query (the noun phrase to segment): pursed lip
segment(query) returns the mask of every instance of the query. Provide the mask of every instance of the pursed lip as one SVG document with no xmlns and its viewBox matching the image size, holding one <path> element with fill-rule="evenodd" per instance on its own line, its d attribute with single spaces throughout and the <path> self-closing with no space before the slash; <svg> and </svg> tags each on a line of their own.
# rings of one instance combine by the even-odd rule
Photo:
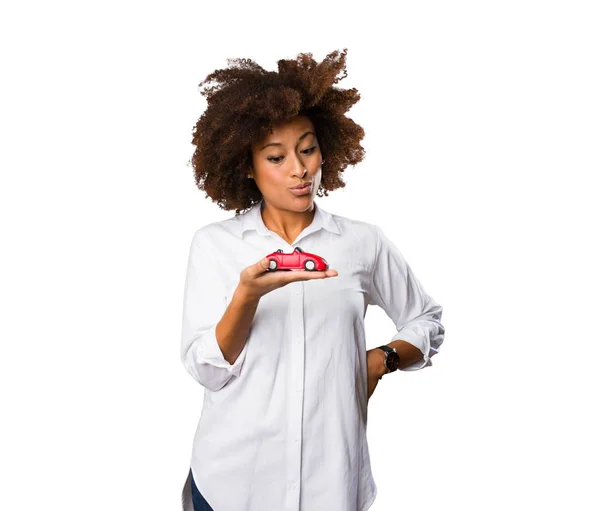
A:
<svg viewBox="0 0 600 511">
<path fill-rule="evenodd" d="M 311 185 L 313 183 L 311 182 L 305 182 L 307 183 L 303 183 L 294 187 L 289 188 L 291 189 L 303 189 Z"/>
</svg>

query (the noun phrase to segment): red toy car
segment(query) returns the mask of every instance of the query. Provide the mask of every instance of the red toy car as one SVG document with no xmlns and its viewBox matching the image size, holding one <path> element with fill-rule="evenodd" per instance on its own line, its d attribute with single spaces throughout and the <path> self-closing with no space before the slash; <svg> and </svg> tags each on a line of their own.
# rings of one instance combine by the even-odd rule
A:
<svg viewBox="0 0 600 511">
<path fill-rule="evenodd" d="M 285 270 L 298 270 L 302 269 L 310 271 L 323 271 L 329 268 L 328 262 L 322 257 L 312 253 L 304 252 L 300 247 L 296 247 L 292 253 L 283 253 L 283 249 L 278 249 L 277 251 L 267 255 L 269 259 L 269 267 L 266 271 Z"/>
</svg>

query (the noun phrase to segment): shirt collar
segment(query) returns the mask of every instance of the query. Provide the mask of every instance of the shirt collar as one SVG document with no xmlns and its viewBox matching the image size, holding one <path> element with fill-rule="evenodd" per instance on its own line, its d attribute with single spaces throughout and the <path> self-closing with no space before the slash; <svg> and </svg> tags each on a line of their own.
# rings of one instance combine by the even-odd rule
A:
<svg viewBox="0 0 600 511">
<path fill-rule="evenodd" d="M 254 204 L 248 211 L 240 215 L 240 227 L 239 236 L 242 237 L 247 230 L 255 230 L 262 235 L 269 236 L 271 231 L 265 225 L 261 213 L 261 208 L 263 207 L 264 199 L 261 199 L 258 203 Z M 314 232 L 322 228 L 336 234 L 341 234 L 339 228 L 332 215 L 318 206 L 316 201 L 313 201 L 315 212 L 312 223 L 304 230 L 304 235 Z"/>
</svg>

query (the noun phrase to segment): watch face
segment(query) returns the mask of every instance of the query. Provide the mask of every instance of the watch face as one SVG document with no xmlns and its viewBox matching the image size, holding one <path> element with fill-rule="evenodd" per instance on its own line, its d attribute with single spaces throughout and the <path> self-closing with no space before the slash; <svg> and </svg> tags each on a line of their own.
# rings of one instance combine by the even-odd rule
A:
<svg viewBox="0 0 600 511">
<path fill-rule="evenodd" d="M 386 362 L 388 369 L 389 367 L 390 372 L 397 370 L 400 362 L 399 356 L 395 351 L 388 353 L 388 354 Z"/>
</svg>

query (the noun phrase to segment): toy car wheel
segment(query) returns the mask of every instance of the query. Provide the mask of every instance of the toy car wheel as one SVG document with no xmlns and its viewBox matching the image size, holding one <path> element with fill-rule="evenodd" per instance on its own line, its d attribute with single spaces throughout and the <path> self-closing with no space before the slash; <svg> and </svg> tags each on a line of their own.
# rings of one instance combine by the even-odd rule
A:
<svg viewBox="0 0 600 511">
<path fill-rule="evenodd" d="M 312 271 L 314 270 L 316 266 L 314 261 L 310 260 L 306 260 L 304 264 L 304 268 L 307 270 Z"/>
<path fill-rule="evenodd" d="M 269 259 L 269 271 L 277 270 L 278 264 L 276 260 L 271 259 L 270 261 Z"/>
</svg>

